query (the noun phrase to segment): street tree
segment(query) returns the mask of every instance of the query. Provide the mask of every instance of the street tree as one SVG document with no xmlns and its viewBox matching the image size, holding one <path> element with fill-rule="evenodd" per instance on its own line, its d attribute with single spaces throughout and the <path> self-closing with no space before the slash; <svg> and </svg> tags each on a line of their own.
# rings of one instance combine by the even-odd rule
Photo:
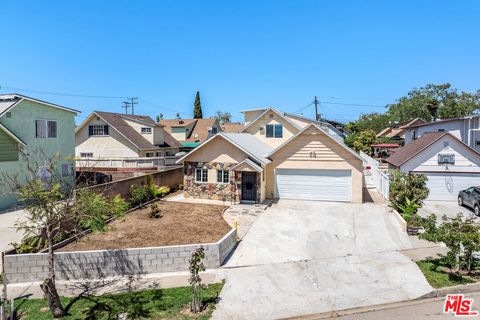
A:
<svg viewBox="0 0 480 320">
<path fill-rule="evenodd" d="M 226 123 L 230 123 L 231 121 L 232 115 L 228 112 L 217 111 L 215 115 L 215 118 L 218 119 L 219 122 L 223 124 Z"/>
<path fill-rule="evenodd" d="M 200 95 L 199 91 L 197 91 L 195 98 L 193 115 L 195 119 L 202 119 L 203 117 L 202 108 L 201 106 Z"/>
</svg>

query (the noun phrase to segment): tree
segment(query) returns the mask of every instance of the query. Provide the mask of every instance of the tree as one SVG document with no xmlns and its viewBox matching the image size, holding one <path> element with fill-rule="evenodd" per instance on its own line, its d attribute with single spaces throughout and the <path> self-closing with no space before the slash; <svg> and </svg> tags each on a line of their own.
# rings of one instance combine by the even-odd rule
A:
<svg viewBox="0 0 480 320">
<path fill-rule="evenodd" d="M 194 108 L 193 114 L 195 119 L 202 119 L 203 117 L 202 109 L 200 99 L 200 94 L 198 90 L 195 97 Z"/>
<path fill-rule="evenodd" d="M 31 151 L 23 149 L 19 152 L 25 167 L 22 174 L 10 175 L 6 172 L 2 172 L 0 176 L 0 183 L 7 185 L 11 189 L 10 193 L 16 196 L 18 200 L 24 203 L 26 213 L 25 220 L 16 224 L 17 229 L 24 231 L 28 237 L 44 237 L 45 245 L 48 249 L 48 275 L 40 286 L 45 296 L 49 308 L 55 318 L 64 316 L 65 312 L 56 288 L 55 271 L 55 258 L 53 246 L 65 234 L 72 235 L 83 230 L 88 227 L 95 231 L 104 230 L 108 216 L 112 212 L 118 212 L 118 205 L 122 206 L 121 212 L 126 210 L 126 205 L 124 201 L 114 200 L 115 208 L 110 206 L 103 197 L 91 197 L 93 192 L 86 190 L 77 195 L 75 188 L 76 182 L 73 176 L 63 170 L 66 161 L 69 167 L 73 168 L 73 159 L 65 159 L 59 154 L 49 156 L 40 149 Z"/>
<path fill-rule="evenodd" d="M 368 154 L 371 154 L 371 145 L 375 143 L 377 140 L 375 131 L 374 131 L 370 129 L 366 129 L 356 135 L 353 142 L 353 146 L 354 148 L 357 152 L 362 151 Z"/>
<path fill-rule="evenodd" d="M 389 175 L 390 177 L 390 200 L 395 204 L 405 205 L 410 201 L 415 204 L 419 205 L 427 198 L 429 194 L 429 190 L 427 186 L 427 182 L 428 178 L 424 174 L 406 173 L 399 170 L 391 170 Z"/>
<path fill-rule="evenodd" d="M 158 116 L 157 114 L 156 121 L 158 124 L 162 119 L 163 121 L 163 117 L 164 117 L 162 113 L 161 112 Z"/>
<path fill-rule="evenodd" d="M 181 119 L 181 117 L 179 113 L 177 111 L 176 115 L 176 119 Z"/>
<path fill-rule="evenodd" d="M 215 115 L 215 118 L 218 119 L 219 122 L 223 124 L 226 123 L 230 123 L 231 121 L 232 115 L 228 112 L 217 111 Z"/>
<path fill-rule="evenodd" d="M 202 261 L 205 257 L 204 248 L 200 247 L 193 252 L 189 261 L 189 267 L 190 275 L 189 282 L 192 287 L 192 294 L 191 311 L 194 313 L 200 312 L 202 307 L 201 296 L 202 280 L 199 273 L 205 271 L 205 267 Z"/>
<path fill-rule="evenodd" d="M 377 113 L 376 112 L 372 113 L 362 114 L 359 118 L 355 123 L 348 126 L 349 128 L 355 130 L 351 133 L 356 133 L 364 131 L 368 129 L 372 130 L 376 133 L 378 133 L 387 127 L 389 127 L 391 122 L 391 116 L 387 113 Z"/>
</svg>

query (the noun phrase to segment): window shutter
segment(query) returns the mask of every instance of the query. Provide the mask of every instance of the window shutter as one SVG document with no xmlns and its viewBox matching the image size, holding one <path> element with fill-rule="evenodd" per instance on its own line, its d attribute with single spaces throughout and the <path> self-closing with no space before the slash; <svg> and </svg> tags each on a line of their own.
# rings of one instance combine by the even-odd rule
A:
<svg viewBox="0 0 480 320">
<path fill-rule="evenodd" d="M 48 138 L 56 138 L 57 136 L 57 122 L 55 121 L 49 121 L 47 122 L 48 130 Z"/>
</svg>

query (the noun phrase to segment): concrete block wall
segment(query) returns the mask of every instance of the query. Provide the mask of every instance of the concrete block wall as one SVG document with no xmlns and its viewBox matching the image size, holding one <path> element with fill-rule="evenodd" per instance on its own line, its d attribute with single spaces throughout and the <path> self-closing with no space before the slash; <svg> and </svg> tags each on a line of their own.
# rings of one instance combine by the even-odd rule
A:
<svg viewBox="0 0 480 320">
<path fill-rule="evenodd" d="M 55 266 L 57 279 L 62 280 L 93 279 L 130 275 L 137 275 L 168 272 L 188 271 L 190 256 L 195 249 L 201 246 L 205 249 L 205 258 L 204 263 L 207 268 L 217 268 L 224 262 L 235 246 L 236 242 L 236 230 L 232 229 L 229 233 L 216 243 L 184 245 L 146 248 L 102 250 L 55 253 Z M 29 254 L 6 255 L 4 261 L 5 280 L 9 283 L 17 283 L 43 281 L 47 275 L 48 269 L 47 254 L 43 253 Z"/>
</svg>

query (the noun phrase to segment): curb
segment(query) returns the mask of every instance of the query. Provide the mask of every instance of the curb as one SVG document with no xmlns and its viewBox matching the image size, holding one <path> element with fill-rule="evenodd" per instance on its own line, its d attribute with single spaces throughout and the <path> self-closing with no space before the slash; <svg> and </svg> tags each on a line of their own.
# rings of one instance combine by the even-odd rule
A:
<svg viewBox="0 0 480 320">
<path fill-rule="evenodd" d="M 477 283 L 472 283 L 470 284 L 447 287 L 436 289 L 414 300 L 420 300 L 433 298 L 442 297 L 448 294 L 454 294 L 467 293 L 480 292 L 480 282 L 475 282 Z"/>
</svg>

